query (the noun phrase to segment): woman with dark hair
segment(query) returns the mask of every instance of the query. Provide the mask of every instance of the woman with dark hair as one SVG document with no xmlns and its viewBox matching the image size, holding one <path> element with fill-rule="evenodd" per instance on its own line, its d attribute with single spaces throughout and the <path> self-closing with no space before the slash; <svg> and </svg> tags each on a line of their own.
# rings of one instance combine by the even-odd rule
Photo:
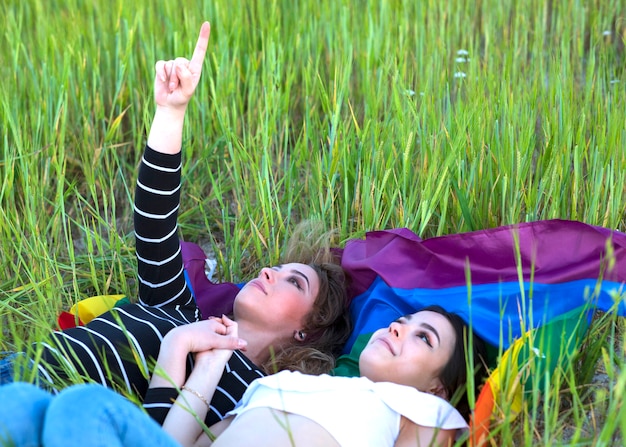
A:
<svg viewBox="0 0 626 447">
<path fill-rule="evenodd" d="M 255 380 L 244 394 L 240 403 L 220 422 L 208 428 L 199 422 L 209 410 L 222 365 L 227 364 L 233 351 L 228 349 L 209 349 L 196 353 L 196 367 L 187 379 L 159 357 L 163 375 L 155 375 L 152 382 L 157 385 L 161 377 L 168 377 L 181 391 L 161 428 L 131 402 L 100 386 L 86 385 L 68 388 L 55 397 L 30 385 L 17 383 L 0 388 L 0 397 L 8 405 L 0 408 L 0 440 L 37 441 L 49 446 L 89 445 L 89 434 L 98 431 L 100 441 L 109 445 L 134 445 L 138 443 L 169 446 L 230 446 L 237 445 L 274 446 L 357 446 L 368 445 L 385 446 L 452 445 L 462 431 L 467 429 L 467 417 L 448 402 L 465 392 L 467 370 L 476 375 L 475 382 L 479 384 L 484 347 L 479 339 L 473 339 L 462 320 L 438 307 L 431 307 L 402 317 L 374 333 L 359 357 L 360 377 L 344 377 L 302 374 L 298 372 L 284 371 Z M 239 341 L 238 324 L 226 317 L 206 321 L 217 340 L 211 344 L 224 346 Z M 470 346 L 474 353 L 469 356 L 465 348 Z M 475 362 L 467 367 L 471 356 Z M 76 423 L 80 413 L 81 423 Z"/>
<path fill-rule="evenodd" d="M 482 362 L 486 355 L 484 343 L 472 334 L 461 318 L 437 306 L 432 306 L 400 318 L 373 334 L 359 357 L 360 377 L 334 377 L 326 375 L 314 376 L 285 371 L 258 380 L 247 390 L 238 406 L 221 422 L 209 429 L 218 438 L 212 444 L 196 424 L 195 431 L 189 414 L 180 408 L 173 409 L 163 427 L 182 445 L 209 445 L 220 446 L 243 445 L 270 446 L 296 445 L 303 446 L 322 445 L 329 446 L 390 445 L 452 445 L 460 432 L 466 429 L 469 411 L 466 395 L 468 358 L 475 360 L 469 367 L 476 383 L 480 383 L 485 372 Z M 455 409 L 448 401 L 460 399 Z M 468 355 L 467 347 L 472 347 L 472 356 Z M 258 434 L 262 429 L 263 437 L 258 439 Z"/>
</svg>

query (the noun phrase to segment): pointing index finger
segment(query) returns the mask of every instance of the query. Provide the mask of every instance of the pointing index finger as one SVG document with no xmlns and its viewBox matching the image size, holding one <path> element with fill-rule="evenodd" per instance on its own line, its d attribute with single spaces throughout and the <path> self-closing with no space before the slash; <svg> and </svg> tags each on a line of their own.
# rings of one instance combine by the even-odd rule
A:
<svg viewBox="0 0 626 447">
<path fill-rule="evenodd" d="M 189 68 L 192 73 L 197 73 L 201 72 L 203 63 L 206 53 L 209 39 L 210 31 L 210 26 L 209 22 L 204 22 L 201 27 L 199 37 L 191 59 L 189 64 Z"/>
</svg>

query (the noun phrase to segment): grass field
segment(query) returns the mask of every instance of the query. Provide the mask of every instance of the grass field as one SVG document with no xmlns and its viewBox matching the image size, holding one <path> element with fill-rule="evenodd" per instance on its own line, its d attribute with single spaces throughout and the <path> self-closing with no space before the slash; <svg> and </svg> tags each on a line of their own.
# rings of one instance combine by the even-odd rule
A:
<svg viewBox="0 0 626 447">
<path fill-rule="evenodd" d="M 183 150 L 185 182 L 179 222 L 184 238 L 213 248 L 223 280 L 245 279 L 261 266 L 276 262 L 294 224 L 305 218 L 318 218 L 339 231 L 339 243 L 373 229 L 408 226 L 423 238 L 540 219 L 565 218 L 626 231 L 626 4 L 623 0 L 417 1 L 230 0 L 167 2 L 163 1 L 5 0 L 0 6 L 4 24 L 0 37 L 0 317 L 0 349 L 15 350 L 45 334 L 55 323 L 56 315 L 83 297 L 117 292 L 136 297 L 131 201 L 136 169 L 154 109 L 152 97 L 153 62 L 191 54 L 201 21 L 213 23 L 209 53 L 200 85 L 188 112 Z M 601 317 L 592 329 L 601 343 L 583 349 L 576 370 L 561 372 L 547 396 L 538 389 L 533 404 L 516 420 L 503 423 L 493 442 L 497 445 L 618 445 L 626 430 L 626 372 L 624 368 L 623 322 Z M 597 366 L 604 374 L 605 386 L 588 385 Z"/>
</svg>

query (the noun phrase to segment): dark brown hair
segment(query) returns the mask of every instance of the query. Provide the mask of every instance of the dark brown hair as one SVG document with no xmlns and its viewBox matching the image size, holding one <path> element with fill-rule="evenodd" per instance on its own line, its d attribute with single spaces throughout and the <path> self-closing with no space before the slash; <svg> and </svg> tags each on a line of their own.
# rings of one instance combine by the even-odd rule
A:
<svg viewBox="0 0 626 447">
<path fill-rule="evenodd" d="M 487 355 L 485 342 L 475 334 L 470 332 L 469 327 L 459 315 L 449 312 L 437 305 L 432 305 L 419 310 L 436 312 L 447 318 L 454 330 L 456 337 L 454 350 L 448 362 L 443 368 L 439 377 L 446 393 L 447 399 L 452 402 L 465 419 L 469 421 L 470 409 L 467 390 L 468 382 L 468 364 L 470 356 L 466 349 L 470 344 L 470 336 L 473 358 L 473 364 L 469 366 L 473 369 L 474 379 L 474 386 L 477 390 L 486 376 L 486 363 Z"/>
</svg>

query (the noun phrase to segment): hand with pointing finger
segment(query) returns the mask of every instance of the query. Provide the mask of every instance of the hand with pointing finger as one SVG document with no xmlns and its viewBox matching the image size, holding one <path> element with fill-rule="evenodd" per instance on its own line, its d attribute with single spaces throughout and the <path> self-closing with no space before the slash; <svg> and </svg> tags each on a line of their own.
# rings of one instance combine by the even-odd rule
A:
<svg viewBox="0 0 626 447">
<path fill-rule="evenodd" d="M 156 63 L 155 68 L 154 94 L 157 105 L 181 109 L 185 109 L 199 82 L 206 53 L 210 34 L 210 23 L 204 22 L 201 27 L 198 39 L 191 60 L 181 57 L 167 61 L 161 60 Z"/>
<path fill-rule="evenodd" d="M 191 60 L 181 57 L 168 61 L 160 60 L 155 65 L 154 94 L 156 105 L 156 109 L 146 144 L 155 151 L 167 154 L 175 154 L 180 152 L 182 144 L 183 124 L 188 104 L 199 82 L 206 53 L 210 34 L 210 26 L 209 22 L 204 22 L 201 27 L 198 39 Z"/>
</svg>

